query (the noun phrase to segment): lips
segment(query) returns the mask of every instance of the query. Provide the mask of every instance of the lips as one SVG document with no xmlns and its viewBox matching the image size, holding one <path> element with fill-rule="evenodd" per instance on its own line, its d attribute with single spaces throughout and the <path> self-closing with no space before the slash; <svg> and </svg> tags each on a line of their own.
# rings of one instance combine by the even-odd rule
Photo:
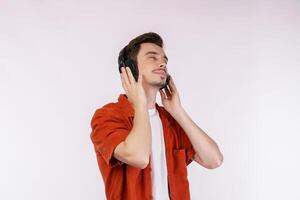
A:
<svg viewBox="0 0 300 200">
<path fill-rule="evenodd" d="M 165 76 L 166 74 L 167 73 L 163 70 L 154 70 L 153 72 L 157 74 L 160 74 Z"/>
</svg>

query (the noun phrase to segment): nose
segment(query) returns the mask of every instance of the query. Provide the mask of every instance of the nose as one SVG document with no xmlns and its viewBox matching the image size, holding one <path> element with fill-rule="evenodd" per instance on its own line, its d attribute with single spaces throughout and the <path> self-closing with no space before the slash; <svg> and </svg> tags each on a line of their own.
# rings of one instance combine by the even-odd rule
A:
<svg viewBox="0 0 300 200">
<path fill-rule="evenodd" d="M 163 68 L 166 69 L 167 64 L 166 63 L 165 61 L 162 61 L 159 66 L 161 67 L 159 68 Z"/>
<path fill-rule="evenodd" d="M 161 65 L 160 63 L 160 68 L 166 68 L 166 64 L 162 63 Z"/>
<path fill-rule="evenodd" d="M 164 70 L 166 74 L 167 72 L 168 74 L 168 71 L 166 67 L 166 63 L 164 62 L 162 63 L 161 63 L 159 68 Z"/>
</svg>

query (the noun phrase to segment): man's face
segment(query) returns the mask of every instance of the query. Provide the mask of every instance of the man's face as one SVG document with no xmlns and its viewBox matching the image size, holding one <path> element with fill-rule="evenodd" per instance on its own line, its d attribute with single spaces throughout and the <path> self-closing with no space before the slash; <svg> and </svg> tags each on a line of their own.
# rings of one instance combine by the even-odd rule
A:
<svg viewBox="0 0 300 200">
<path fill-rule="evenodd" d="M 140 47 L 140 49 L 137 56 L 137 61 L 138 65 L 139 73 L 144 75 L 144 81 L 148 84 L 154 87 L 158 87 L 159 88 L 165 84 L 167 76 L 167 70 L 166 66 L 168 61 L 163 49 L 157 45 L 152 43 L 142 43 Z"/>
</svg>

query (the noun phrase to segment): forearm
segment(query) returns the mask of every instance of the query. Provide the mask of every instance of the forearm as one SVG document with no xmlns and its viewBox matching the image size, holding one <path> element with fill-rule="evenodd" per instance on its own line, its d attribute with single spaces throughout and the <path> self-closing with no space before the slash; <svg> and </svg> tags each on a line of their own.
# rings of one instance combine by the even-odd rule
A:
<svg viewBox="0 0 300 200">
<path fill-rule="evenodd" d="M 197 125 L 188 115 L 184 109 L 183 108 L 171 114 L 185 132 L 193 146 L 194 150 L 195 148 L 196 153 L 203 163 L 212 166 L 218 165 L 222 162 L 223 158 L 222 154 L 219 149 L 218 146 L 215 141 L 211 138 L 199 127 Z"/>
<path fill-rule="evenodd" d="M 151 132 L 150 121 L 148 113 L 147 107 L 143 105 L 143 106 L 134 106 L 135 114 L 133 123 L 133 127 L 126 139 L 125 141 L 125 145 L 129 152 L 144 160 L 148 160 L 151 152 Z"/>
</svg>

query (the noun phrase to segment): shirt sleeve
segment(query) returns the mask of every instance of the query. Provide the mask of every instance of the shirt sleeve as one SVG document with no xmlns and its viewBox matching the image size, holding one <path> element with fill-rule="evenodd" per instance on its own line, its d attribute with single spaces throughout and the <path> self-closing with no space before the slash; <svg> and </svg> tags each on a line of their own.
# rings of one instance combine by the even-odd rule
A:
<svg viewBox="0 0 300 200">
<path fill-rule="evenodd" d="M 129 133 L 129 131 L 124 122 L 121 115 L 113 109 L 102 107 L 96 111 L 92 118 L 91 123 L 92 133 L 91 131 L 90 137 L 94 145 L 96 153 L 101 155 L 104 159 L 108 166 L 113 167 L 118 166 L 123 164 L 123 162 L 117 159 L 113 155 L 113 153 L 118 144 L 125 140 Z"/>
<path fill-rule="evenodd" d="M 185 149 L 186 153 L 186 165 L 188 165 L 194 160 L 195 152 L 195 151 L 187 135 L 183 129 L 175 119 L 175 126 L 177 133 L 178 131 L 180 143 L 181 147 Z"/>
</svg>

